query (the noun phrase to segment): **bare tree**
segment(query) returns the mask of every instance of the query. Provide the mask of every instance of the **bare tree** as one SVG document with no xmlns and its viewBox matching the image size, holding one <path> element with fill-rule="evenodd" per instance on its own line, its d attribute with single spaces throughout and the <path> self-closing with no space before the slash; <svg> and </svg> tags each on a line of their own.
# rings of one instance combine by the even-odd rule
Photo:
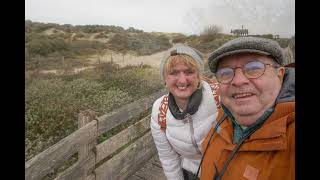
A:
<svg viewBox="0 0 320 180">
<path fill-rule="evenodd" d="M 220 26 L 216 25 L 209 25 L 207 26 L 206 26 L 200 34 L 201 40 L 206 42 L 211 41 L 217 38 L 222 31 L 222 28 Z"/>
</svg>

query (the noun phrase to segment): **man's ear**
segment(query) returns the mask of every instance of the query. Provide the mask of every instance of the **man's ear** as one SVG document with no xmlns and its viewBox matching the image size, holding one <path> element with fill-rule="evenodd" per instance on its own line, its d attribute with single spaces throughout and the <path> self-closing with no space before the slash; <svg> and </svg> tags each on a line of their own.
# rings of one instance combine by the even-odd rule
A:
<svg viewBox="0 0 320 180">
<path fill-rule="evenodd" d="M 279 74 L 277 74 L 279 78 L 281 81 L 282 83 L 284 76 L 285 72 L 285 68 L 284 67 L 280 67 L 277 69 L 277 73 Z"/>
</svg>

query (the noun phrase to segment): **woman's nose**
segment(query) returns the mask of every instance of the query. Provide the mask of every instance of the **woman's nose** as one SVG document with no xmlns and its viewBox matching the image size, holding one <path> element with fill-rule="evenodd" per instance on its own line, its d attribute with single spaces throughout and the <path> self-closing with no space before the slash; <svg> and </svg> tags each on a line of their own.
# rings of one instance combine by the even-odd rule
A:
<svg viewBox="0 0 320 180">
<path fill-rule="evenodd" d="M 187 77 L 184 73 L 180 73 L 178 76 L 178 82 L 183 83 L 185 83 L 187 81 Z"/>
</svg>

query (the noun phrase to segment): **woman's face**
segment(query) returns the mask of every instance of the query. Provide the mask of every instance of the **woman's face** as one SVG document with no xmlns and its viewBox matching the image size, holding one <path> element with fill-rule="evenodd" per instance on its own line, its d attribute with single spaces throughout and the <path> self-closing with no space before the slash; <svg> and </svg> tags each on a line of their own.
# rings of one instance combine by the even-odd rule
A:
<svg viewBox="0 0 320 180">
<path fill-rule="evenodd" d="M 189 99 L 191 95 L 195 92 L 198 86 L 200 80 L 199 79 L 199 71 L 195 68 L 188 67 L 184 62 L 178 62 L 174 64 L 170 71 L 166 74 L 165 79 L 166 86 L 170 93 L 174 96 L 176 100 L 185 100 Z"/>
</svg>

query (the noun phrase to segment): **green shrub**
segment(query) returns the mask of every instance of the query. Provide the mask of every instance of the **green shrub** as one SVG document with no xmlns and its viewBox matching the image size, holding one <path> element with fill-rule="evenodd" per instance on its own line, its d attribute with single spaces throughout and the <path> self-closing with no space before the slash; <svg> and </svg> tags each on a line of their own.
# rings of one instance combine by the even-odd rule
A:
<svg viewBox="0 0 320 180">
<path fill-rule="evenodd" d="M 26 89 L 26 148 L 26 157 L 27 159 L 46 148 L 77 129 L 77 116 L 80 110 L 93 109 L 101 114 L 132 100 L 131 95 L 116 88 L 105 89 L 102 83 L 83 79 L 77 79 L 67 83 L 67 82 L 57 79 L 51 79 L 49 80 L 42 80 L 32 81 Z"/>
<path fill-rule="evenodd" d="M 97 50 L 101 50 L 106 48 L 106 46 L 105 44 L 98 41 L 79 40 L 78 40 L 74 41 L 73 40 L 70 44 L 70 50 L 76 54 L 81 55 L 86 55 L 90 54 L 97 53 Z"/>
<path fill-rule="evenodd" d="M 80 38 L 81 38 L 85 37 L 84 33 L 76 33 L 74 36 L 75 39 Z"/>
<path fill-rule="evenodd" d="M 101 32 L 94 37 L 95 39 L 104 38 L 108 38 L 108 35 L 103 32 Z"/>
<path fill-rule="evenodd" d="M 172 43 L 182 43 L 186 42 L 187 38 L 188 37 L 182 34 L 180 34 L 172 38 Z"/>
<path fill-rule="evenodd" d="M 39 34 L 31 34 L 26 38 L 27 44 L 26 42 L 26 47 L 28 51 L 32 56 L 39 55 L 45 56 L 49 54 L 50 53 L 58 51 L 68 50 L 69 47 L 68 46 L 64 39 L 60 37 L 55 37 L 51 38 L 47 36 Z"/>
<path fill-rule="evenodd" d="M 102 63 L 95 69 L 83 71 L 78 74 L 68 74 L 60 76 L 50 75 L 42 75 L 36 71 L 26 73 L 25 98 L 25 116 L 26 120 L 25 151 L 25 155 L 26 161 L 73 132 L 77 129 L 77 117 L 80 110 L 92 109 L 97 112 L 99 116 L 122 106 L 137 99 L 139 99 L 159 90 L 163 86 L 160 82 L 160 78 L 158 74 L 153 73 L 154 70 L 147 67 L 128 66 L 120 69 L 119 65 L 111 63 Z"/>
</svg>

